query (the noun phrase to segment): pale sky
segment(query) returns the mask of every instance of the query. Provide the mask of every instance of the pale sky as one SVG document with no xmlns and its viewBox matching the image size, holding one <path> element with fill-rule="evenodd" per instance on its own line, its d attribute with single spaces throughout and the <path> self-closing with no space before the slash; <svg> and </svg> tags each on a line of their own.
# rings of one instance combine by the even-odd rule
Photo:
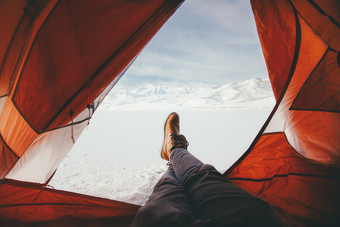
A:
<svg viewBox="0 0 340 227">
<path fill-rule="evenodd" d="M 187 0 L 181 6 L 149 43 L 129 69 L 118 84 L 121 86 L 135 86 L 142 83 L 151 83 L 163 85 L 192 86 L 216 85 L 231 82 L 242 81 L 253 78 L 263 77 L 267 77 L 267 72 L 255 25 L 254 19 L 249 0 Z"/>
</svg>

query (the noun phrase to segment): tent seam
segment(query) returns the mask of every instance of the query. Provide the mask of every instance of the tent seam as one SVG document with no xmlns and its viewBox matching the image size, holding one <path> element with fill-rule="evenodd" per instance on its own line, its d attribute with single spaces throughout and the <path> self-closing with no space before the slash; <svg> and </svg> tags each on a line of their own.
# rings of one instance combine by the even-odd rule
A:
<svg viewBox="0 0 340 227">
<path fill-rule="evenodd" d="M 88 83 L 96 78 L 101 70 L 126 46 L 148 23 L 149 22 L 170 2 L 165 1 L 161 6 L 160 6 L 156 12 L 139 27 L 137 31 L 133 33 L 127 41 L 120 47 L 107 59 L 103 62 L 103 63 L 94 73 L 81 87 L 81 88 L 72 95 L 64 104 L 59 110 L 47 124 L 45 125 L 44 130 L 46 130 L 54 121 L 69 105 L 81 91 L 85 88 Z M 181 0 L 177 0 L 177 2 L 181 3 Z"/>
<path fill-rule="evenodd" d="M 2 73 L 3 69 L 11 48 L 15 39 L 16 35 L 18 32 L 19 28 L 20 28 L 24 18 L 25 12 L 24 10 L 22 14 L 18 24 L 16 27 L 10 42 L 9 43 L 8 48 L 7 46 L 6 52 L 3 58 L 3 61 L 0 67 L 0 74 Z M 10 89 L 7 91 L 8 95 L 10 94 L 12 89 L 13 89 L 12 85 L 10 83 L 8 87 Z M 19 56 L 21 55 L 23 50 L 21 50 Z M 12 79 L 11 77 L 10 82 L 11 83 Z"/>
<path fill-rule="evenodd" d="M 306 111 L 316 111 L 325 112 L 340 113 L 340 110 L 334 110 L 318 109 L 314 108 L 314 109 L 303 108 L 293 107 L 294 106 L 297 99 L 300 95 L 302 93 L 302 89 L 304 88 L 306 84 L 309 79 L 319 66 L 330 50 L 331 52 L 332 50 L 328 45 L 328 47 L 316 66 L 314 68 L 307 78 L 304 82 L 304 83 L 295 97 L 295 98 L 291 105 L 289 110 Z M 334 52 L 336 52 L 335 50 Z"/>
<path fill-rule="evenodd" d="M 141 206 L 137 205 L 120 201 L 108 199 L 109 198 L 104 198 L 86 195 L 63 190 L 53 189 L 46 187 L 44 190 L 47 192 L 56 193 L 60 195 L 73 196 L 80 198 L 92 200 L 99 202 L 114 203 L 114 204 L 127 205 L 133 207 L 139 207 Z M 6 185 L 4 184 L 11 185 L 17 187 L 26 188 L 36 190 L 40 190 L 43 186 L 43 184 L 37 183 L 27 182 L 11 179 L 10 179 L 5 178 L 0 180 L 0 185 Z"/>
<path fill-rule="evenodd" d="M 290 173 L 284 174 L 279 174 L 272 176 L 274 177 L 260 179 L 246 178 L 228 178 L 228 180 L 235 180 L 250 181 L 257 182 L 270 181 L 274 179 L 274 178 L 281 177 L 295 176 L 312 177 L 319 178 L 336 179 L 340 179 L 340 175 L 332 176 L 319 175 L 307 174 L 291 172 Z"/>
<path fill-rule="evenodd" d="M 20 158 L 20 156 L 15 153 L 12 149 L 6 142 L 2 136 L 1 132 L 0 134 L 0 138 L 3 142 L 6 147 L 8 147 L 12 154 L 15 155 L 19 160 Z"/>
<path fill-rule="evenodd" d="M 340 28 L 340 23 L 335 19 L 331 16 L 327 14 L 324 10 L 322 10 L 318 4 L 312 0 L 308 0 L 309 3 L 318 11 L 319 11 L 319 13 L 327 17 L 328 17 L 329 20 L 335 25 L 339 28 Z"/>
<path fill-rule="evenodd" d="M 238 165 L 246 158 L 253 149 L 257 143 L 267 127 L 271 121 L 273 117 L 281 103 L 285 95 L 295 71 L 299 54 L 301 42 L 301 27 L 299 19 L 297 13 L 296 9 L 292 6 L 291 0 L 287 0 L 290 5 L 291 5 L 294 12 L 295 18 L 296 33 L 294 54 L 287 81 L 274 108 L 259 132 L 250 146 L 244 154 L 222 175 L 226 177 L 232 172 L 232 170 Z"/>
<path fill-rule="evenodd" d="M 22 61 L 24 61 L 22 68 L 23 69 L 24 69 L 28 59 L 31 53 L 33 47 L 39 34 L 41 30 L 44 26 L 46 22 L 53 13 L 56 8 L 60 2 L 60 0 L 55 0 L 57 1 L 55 5 L 54 5 L 52 9 L 46 17 L 42 24 L 40 26 L 38 30 L 35 35 L 31 45 L 29 48 L 26 58 Z M 22 71 L 21 71 L 16 84 L 19 84 L 22 77 Z M 16 86 L 12 96 L 10 97 L 14 97 L 17 91 L 18 87 Z M 14 103 L 14 100 L 13 101 Z"/>
</svg>

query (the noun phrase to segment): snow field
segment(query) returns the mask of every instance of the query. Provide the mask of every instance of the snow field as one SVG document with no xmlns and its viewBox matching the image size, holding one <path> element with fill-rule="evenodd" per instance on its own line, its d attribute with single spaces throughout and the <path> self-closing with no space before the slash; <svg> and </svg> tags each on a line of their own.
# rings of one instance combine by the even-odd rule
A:
<svg viewBox="0 0 340 227">
<path fill-rule="evenodd" d="M 160 150 L 163 140 L 163 128 L 166 117 L 173 111 L 179 112 L 181 122 L 181 133 L 185 135 L 190 144 L 188 150 L 203 162 L 214 165 L 216 169 L 222 173 L 228 169 L 248 148 L 270 113 L 270 108 L 263 109 L 230 109 L 186 110 L 182 109 L 164 110 L 149 110 L 109 111 L 101 110 L 97 111 L 88 127 L 83 133 L 73 148 L 64 160 L 50 183 L 54 188 L 95 196 L 113 199 L 141 205 L 145 203 L 152 192 L 154 186 L 166 169 L 166 162 L 160 158 Z"/>
<path fill-rule="evenodd" d="M 188 150 L 203 162 L 214 165 L 216 169 L 222 173 L 226 171 L 249 147 L 269 115 L 275 103 L 268 78 L 258 78 L 245 81 L 216 86 L 198 87 L 173 87 L 145 84 L 133 89 L 121 88 L 119 84 L 113 89 L 94 115 L 89 126 L 83 133 L 72 149 L 60 165 L 58 170 L 50 183 L 55 188 L 89 195 L 113 199 L 141 205 L 145 204 L 155 185 L 167 168 L 166 161 L 160 158 L 160 151 L 163 141 L 164 122 L 169 114 L 174 111 L 179 113 L 181 121 L 181 133 L 185 135 L 190 144 Z"/>
</svg>

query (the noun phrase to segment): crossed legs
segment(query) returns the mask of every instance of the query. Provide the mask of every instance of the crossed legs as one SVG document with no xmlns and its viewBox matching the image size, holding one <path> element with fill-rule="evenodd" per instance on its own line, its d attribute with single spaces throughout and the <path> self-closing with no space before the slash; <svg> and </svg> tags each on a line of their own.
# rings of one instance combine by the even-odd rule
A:
<svg viewBox="0 0 340 227">
<path fill-rule="evenodd" d="M 171 162 L 172 166 L 163 176 L 156 185 L 153 193 L 145 205 L 138 212 L 131 226 L 156 226 L 163 227 L 172 226 L 176 227 L 195 226 L 202 226 L 206 227 L 211 226 L 217 227 L 222 226 L 278 226 L 277 221 L 273 212 L 269 205 L 260 199 L 253 196 L 239 187 L 230 182 L 217 171 L 213 166 L 204 164 L 190 153 L 186 149 L 188 144 L 184 136 L 180 134 L 180 130 L 179 117 L 177 113 L 171 113 L 167 119 L 164 128 L 164 141 L 161 153 L 162 158 Z"/>
<path fill-rule="evenodd" d="M 156 185 L 153 193 L 146 204 L 138 212 L 132 226 L 193 226 L 278 226 L 278 223 L 272 210 L 267 203 L 251 195 L 247 192 L 225 179 L 213 166 L 204 164 L 195 157 L 184 148 L 177 148 L 170 154 L 170 161 L 173 166 L 163 176 Z"/>
</svg>

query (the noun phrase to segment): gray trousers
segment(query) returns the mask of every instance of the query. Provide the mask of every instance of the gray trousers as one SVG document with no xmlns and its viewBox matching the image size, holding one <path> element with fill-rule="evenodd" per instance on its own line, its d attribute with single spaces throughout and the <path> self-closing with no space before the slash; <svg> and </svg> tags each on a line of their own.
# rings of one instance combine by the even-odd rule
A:
<svg viewBox="0 0 340 227">
<path fill-rule="evenodd" d="M 273 211 L 269 205 L 260 199 L 253 196 L 244 190 L 230 182 L 217 171 L 213 166 L 204 164 L 185 149 L 179 148 L 173 151 L 170 156 L 170 161 L 174 167 L 168 169 L 156 185 L 153 192 L 146 204 L 139 210 L 131 226 L 132 227 L 151 227 L 155 226 L 163 227 L 202 226 L 206 227 L 210 226 L 214 227 L 225 226 L 279 226 L 278 221 Z"/>
</svg>

